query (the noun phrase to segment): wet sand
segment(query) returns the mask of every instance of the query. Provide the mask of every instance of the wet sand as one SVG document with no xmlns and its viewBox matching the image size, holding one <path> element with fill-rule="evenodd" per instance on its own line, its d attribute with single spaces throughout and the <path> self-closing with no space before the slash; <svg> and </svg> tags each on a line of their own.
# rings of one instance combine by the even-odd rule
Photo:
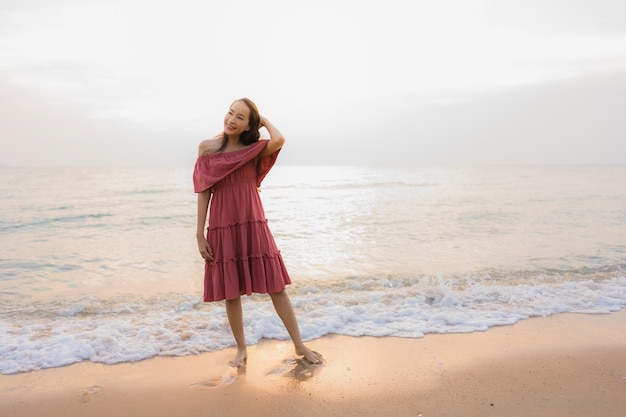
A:
<svg viewBox="0 0 626 417">
<path fill-rule="evenodd" d="M 311 365 L 296 357 L 289 342 L 268 340 L 249 347 L 247 367 L 238 371 L 226 365 L 235 349 L 184 357 L 161 357 L 134 363 L 107 365 L 86 362 L 63 367 L 13 375 L 0 375 L 0 415 L 16 417 L 107 416 L 193 417 L 198 416 L 356 416 L 360 417 L 377 416 L 509 416 L 626 417 L 626 310 L 608 315 L 589 315 L 569 314 L 525 320 L 511 326 L 502 326 L 471 334 L 427 335 L 421 339 L 328 336 L 307 344 L 324 355 L 324 365 Z"/>
</svg>

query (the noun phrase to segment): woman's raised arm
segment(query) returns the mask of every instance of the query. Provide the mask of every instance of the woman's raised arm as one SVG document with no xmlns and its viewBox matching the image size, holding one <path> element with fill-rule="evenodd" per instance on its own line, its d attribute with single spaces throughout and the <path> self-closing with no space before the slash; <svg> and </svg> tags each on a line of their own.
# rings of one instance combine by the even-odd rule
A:
<svg viewBox="0 0 626 417">
<path fill-rule="evenodd" d="M 280 149 L 281 149 L 285 141 L 285 139 L 281 132 L 268 120 L 264 116 L 260 116 L 260 124 L 259 128 L 264 127 L 269 131 L 270 139 L 267 145 L 259 155 L 260 159 L 261 158 L 271 155 Z"/>
</svg>

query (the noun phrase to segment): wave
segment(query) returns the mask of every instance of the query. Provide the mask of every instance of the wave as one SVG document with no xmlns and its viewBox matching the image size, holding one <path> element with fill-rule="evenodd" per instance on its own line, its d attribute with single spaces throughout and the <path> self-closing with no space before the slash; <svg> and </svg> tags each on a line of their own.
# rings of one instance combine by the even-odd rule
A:
<svg viewBox="0 0 626 417">
<path fill-rule="evenodd" d="M 515 279 L 504 279 L 505 273 L 492 271 L 468 277 L 421 276 L 417 277 L 386 276 L 346 277 L 340 280 L 294 285 L 290 290 L 293 305 L 299 320 L 303 338 L 309 340 L 332 334 L 355 336 L 387 336 L 420 338 L 429 333 L 450 333 L 483 331 L 497 325 L 510 325 L 526 318 L 564 313 L 604 314 L 620 310 L 626 306 L 626 277 L 620 267 L 597 271 L 566 271 L 566 275 L 554 273 L 546 278 L 546 270 L 539 273 L 523 272 Z M 203 303 L 197 294 L 167 293 L 145 298 L 128 296 L 113 298 L 90 297 L 69 301 L 61 299 L 29 306 L 19 304 L 3 306 L 0 323 L 0 373 L 9 374 L 65 365 L 85 360 L 110 364 L 135 361 L 156 356 L 182 356 L 232 347 L 233 343 L 222 303 Z M 253 344 L 264 338 L 287 340 L 288 334 L 273 309 L 268 296 L 255 295 L 245 299 L 245 314 L 248 318 L 245 328 L 248 343 Z"/>
<path fill-rule="evenodd" d="M 374 181 L 357 183 L 349 181 L 343 182 L 331 181 L 333 182 L 321 182 L 313 184 L 302 184 L 302 188 L 309 188 L 318 190 L 329 191 L 335 190 L 339 191 L 346 190 L 360 190 L 369 189 L 374 190 L 386 188 L 402 190 L 406 188 L 432 187 L 439 184 L 425 181 L 421 182 L 398 180 L 396 181 Z M 294 185 L 282 185 L 272 184 L 270 188 L 279 190 L 282 189 L 293 189 Z"/>
<path fill-rule="evenodd" d="M 0 222 L 0 233 L 8 233 L 16 231 L 20 231 L 26 229 L 56 227 L 69 224 L 73 224 L 74 227 L 80 227 L 76 225 L 76 223 L 81 223 L 89 220 L 98 219 L 114 216 L 109 213 L 92 213 L 90 214 L 84 214 L 54 217 L 50 218 L 45 218 L 32 221 L 16 222 Z M 91 223 L 90 226 L 94 226 Z"/>
</svg>

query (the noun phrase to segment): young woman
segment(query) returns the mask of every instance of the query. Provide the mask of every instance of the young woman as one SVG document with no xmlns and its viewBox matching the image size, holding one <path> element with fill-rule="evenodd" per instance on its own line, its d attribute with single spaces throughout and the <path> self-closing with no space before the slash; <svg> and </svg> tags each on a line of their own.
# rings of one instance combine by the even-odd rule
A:
<svg viewBox="0 0 626 417">
<path fill-rule="evenodd" d="M 269 293 L 275 309 L 285 326 L 293 342 L 297 354 L 305 357 L 310 362 L 316 364 L 323 362 L 322 356 L 303 345 L 294 311 L 285 288 L 291 281 L 273 237 L 268 227 L 258 190 L 261 182 L 273 165 L 285 140 L 279 130 L 258 112 L 256 105 L 249 99 L 243 98 L 232 102 L 224 119 L 224 132 L 212 139 L 201 142 L 193 177 L 195 190 L 198 195 L 197 234 L 198 250 L 205 261 L 204 302 L 225 300 L 228 319 L 237 347 L 237 354 L 229 364 L 239 368 L 246 363 L 247 355 L 242 312 L 241 295 L 256 293 Z M 270 134 L 270 140 L 259 140 L 261 127 L 265 127 Z M 207 233 L 205 237 L 207 212 L 209 212 Z"/>
</svg>

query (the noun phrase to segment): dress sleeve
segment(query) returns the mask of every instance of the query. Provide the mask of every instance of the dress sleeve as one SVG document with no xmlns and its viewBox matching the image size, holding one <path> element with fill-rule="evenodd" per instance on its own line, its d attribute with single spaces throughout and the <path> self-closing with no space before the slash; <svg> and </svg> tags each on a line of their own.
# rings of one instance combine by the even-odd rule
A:
<svg viewBox="0 0 626 417">
<path fill-rule="evenodd" d="M 199 193 L 204 191 L 210 188 L 214 185 L 213 177 L 209 175 L 210 169 L 210 158 L 198 158 L 195 165 L 193 174 L 193 178 L 194 192 Z"/>
<path fill-rule="evenodd" d="M 257 187 L 260 187 L 262 181 L 273 166 L 277 159 L 280 149 L 268 156 L 262 158 L 258 161 L 257 166 Z"/>
<path fill-rule="evenodd" d="M 261 140 L 253 144 L 239 150 L 225 153 L 210 154 L 198 157 L 194 169 L 193 176 L 194 192 L 199 193 L 207 190 L 239 168 L 248 163 L 259 155 L 260 152 L 267 146 L 268 140 Z M 274 164 L 278 155 L 279 151 L 278 151 L 267 157 L 261 158 L 256 165 L 257 173 L 257 186 L 258 186 Z"/>
</svg>

